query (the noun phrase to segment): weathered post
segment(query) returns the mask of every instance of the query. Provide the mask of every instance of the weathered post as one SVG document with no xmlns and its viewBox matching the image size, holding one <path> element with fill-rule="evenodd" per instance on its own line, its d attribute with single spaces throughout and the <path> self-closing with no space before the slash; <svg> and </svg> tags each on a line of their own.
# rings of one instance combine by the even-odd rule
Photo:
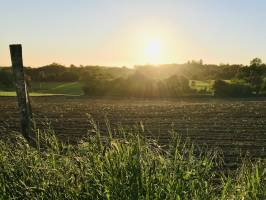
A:
<svg viewBox="0 0 266 200">
<path fill-rule="evenodd" d="M 15 45 L 10 45 L 10 50 L 12 65 L 13 72 L 16 91 L 20 113 L 21 125 L 21 130 L 24 137 L 29 141 L 30 141 L 32 129 L 33 128 L 32 115 L 31 107 L 29 98 L 28 94 L 27 85 L 25 81 L 24 71 L 23 68 L 22 47 L 20 44 L 13 44 Z"/>
</svg>

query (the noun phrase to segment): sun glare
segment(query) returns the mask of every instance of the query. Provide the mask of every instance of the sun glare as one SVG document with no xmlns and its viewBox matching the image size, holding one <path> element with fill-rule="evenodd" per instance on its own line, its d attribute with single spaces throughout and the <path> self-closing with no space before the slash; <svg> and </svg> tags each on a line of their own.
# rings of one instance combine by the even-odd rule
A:
<svg viewBox="0 0 266 200">
<path fill-rule="evenodd" d="M 148 63 L 155 64 L 159 62 L 160 61 L 161 53 L 161 44 L 159 40 L 157 39 L 152 39 L 154 40 L 150 40 L 147 44 L 145 50 L 145 54 L 146 60 Z"/>
</svg>

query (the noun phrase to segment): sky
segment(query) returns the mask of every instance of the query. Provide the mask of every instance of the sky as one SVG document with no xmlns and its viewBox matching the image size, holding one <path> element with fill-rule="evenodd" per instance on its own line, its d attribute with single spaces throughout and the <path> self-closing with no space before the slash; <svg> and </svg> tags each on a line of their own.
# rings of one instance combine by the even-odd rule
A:
<svg viewBox="0 0 266 200">
<path fill-rule="evenodd" d="M 24 65 L 35 67 L 41 66 L 55 62 L 65 65 L 73 64 L 78 65 L 131 66 L 142 64 L 183 63 L 192 59 L 197 60 L 202 59 L 205 63 L 218 64 L 222 63 L 239 64 L 248 64 L 252 58 L 259 57 L 266 62 L 266 0 L 260 0 L 42 0 L 0 0 L 0 66 L 11 66 L 8 44 L 23 44 Z"/>
</svg>

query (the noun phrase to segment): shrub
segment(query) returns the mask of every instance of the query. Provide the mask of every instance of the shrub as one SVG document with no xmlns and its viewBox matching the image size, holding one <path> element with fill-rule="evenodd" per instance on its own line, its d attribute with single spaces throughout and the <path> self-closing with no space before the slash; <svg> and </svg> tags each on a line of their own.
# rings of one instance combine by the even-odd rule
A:
<svg viewBox="0 0 266 200">
<path fill-rule="evenodd" d="M 224 81 L 220 80 L 216 80 L 213 85 L 214 95 L 220 97 L 247 97 L 252 95 L 252 90 L 250 86 L 249 85 L 234 83 L 228 83 Z"/>
</svg>

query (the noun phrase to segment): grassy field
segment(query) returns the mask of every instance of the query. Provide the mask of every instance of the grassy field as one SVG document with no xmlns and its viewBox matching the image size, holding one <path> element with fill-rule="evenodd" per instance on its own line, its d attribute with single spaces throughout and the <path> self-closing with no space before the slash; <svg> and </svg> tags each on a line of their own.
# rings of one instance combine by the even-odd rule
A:
<svg viewBox="0 0 266 200">
<path fill-rule="evenodd" d="M 30 91 L 30 96 L 34 96 L 32 97 L 39 96 L 51 96 L 58 95 L 60 94 L 45 93 L 31 92 Z M 0 91 L 0 96 L 2 96 L 11 97 L 16 96 L 16 92 L 12 91 Z"/>
<path fill-rule="evenodd" d="M 194 80 L 190 80 L 189 82 L 189 86 L 193 89 L 199 92 L 203 92 L 203 93 L 205 92 L 211 94 L 213 94 L 213 85 L 215 81 L 216 80 L 208 80 L 204 81 Z M 224 80 L 225 82 L 230 83 L 235 82 L 232 80 Z M 238 80 L 238 83 L 240 83 L 242 82 Z M 243 82 L 242 83 L 243 85 Z"/>
<path fill-rule="evenodd" d="M 213 92 L 212 87 L 212 86 L 214 82 L 213 80 L 202 81 L 194 80 L 190 80 L 189 82 L 189 86 L 193 89 L 198 91 L 199 92 L 204 92 L 211 93 Z"/>
<path fill-rule="evenodd" d="M 69 82 L 65 83 L 61 82 L 34 82 L 33 84 L 32 82 L 31 89 L 33 91 L 37 91 L 43 93 L 59 94 L 72 95 L 83 95 L 82 86 L 82 84 L 78 82 Z"/>
<path fill-rule="evenodd" d="M 77 82 L 66 82 L 68 83 L 60 82 L 33 82 L 32 84 L 31 82 L 30 95 L 31 96 L 48 96 L 59 95 L 74 96 L 78 96 L 83 95 L 82 87 L 81 83 Z M 0 89 L 0 96 L 16 96 L 16 92 L 9 89 L 10 90 L 6 91 L 2 89 L 1 91 Z"/>
<path fill-rule="evenodd" d="M 37 141 L 34 148 L 28 146 L 25 140 L 18 135 L 10 135 L 5 139 L 0 140 L 0 199 L 122 199 L 139 199 L 200 200 L 219 200 L 223 199 L 238 200 L 246 199 L 255 200 L 261 200 L 266 198 L 266 161 L 252 162 L 247 161 L 237 170 L 229 175 L 220 170 L 223 161 L 217 152 L 210 149 L 200 149 L 189 142 L 182 142 L 177 133 L 171 131 L 171 142 L 163 148 L 154 140 L 148 140 L 140 136 L 144 130 L 144 126 L 136 127 L 128 132 L 121 127 L 113 131 L 109 128 L 108 137 L 102 137 L 96 124 L 91 120 L 91 131 L 93 135 L 86 137 L 75 146 L 63 144 L 56 139 L 52 130 L 48 128 L 42 131 L 36 130 Z"/>
<path fill-rule="evenodd" d="M 195 80 L 191 80 L 190 79 L 189 84 L 192 89 L 201 90 L 210 90 L 211 88 L 211 81 L 201 81 Z"/>
</svg>

